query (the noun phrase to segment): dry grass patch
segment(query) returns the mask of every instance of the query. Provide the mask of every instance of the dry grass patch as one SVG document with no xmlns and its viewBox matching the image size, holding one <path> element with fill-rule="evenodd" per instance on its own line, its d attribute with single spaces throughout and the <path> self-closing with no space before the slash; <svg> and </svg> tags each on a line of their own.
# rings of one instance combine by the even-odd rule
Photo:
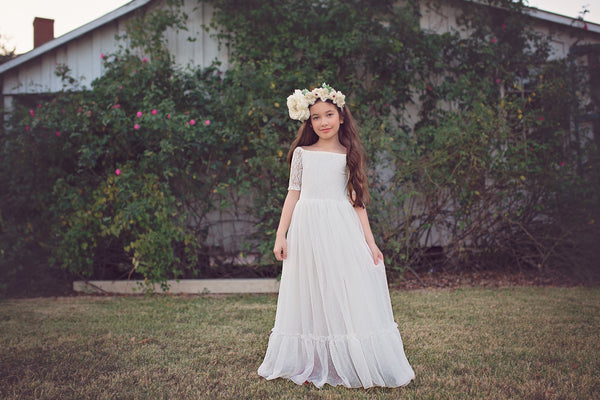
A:
<svg viewBox="0 0 600 400">
<path fill-rule="evenodd" d="M 528 288 L 476 289 L 392 292 L 392 301 L 408 355 L 418 378 L 407 387 L 398 389 L 376 388 L 367 390 L 326 387 L 320 390 L 312 386 L 299 386 L 281 379 L 269 382 L 259 377 L 256 371 L 262 360 L 275 313 L 276 297 L 271 295 L 202 296 L 194 297 L 86 297 L 0 301 L 0 397 L 10 399 L 32 398 L 43 399 L 136 399 L 141 398 L 222 399 L 474 399 L 592 399 L 600 390 L 600 345 L 597 336 L 600 325 L 600 288 Z"/>
</svg>

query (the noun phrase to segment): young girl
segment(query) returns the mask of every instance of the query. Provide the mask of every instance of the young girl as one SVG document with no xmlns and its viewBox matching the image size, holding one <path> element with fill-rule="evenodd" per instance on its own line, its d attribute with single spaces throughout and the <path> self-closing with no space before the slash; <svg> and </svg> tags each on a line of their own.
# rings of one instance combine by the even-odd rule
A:
<svg viewBox="0 0 600 400">
<path fill-rule="evenodd" d="M 320 388 L 325 384 L 368 388 L 374 386 L 396 387 L 408 384 L 415 375 L 405 356 L 402 340 L 393 317 L 382 254 L 376 244 L 370 228 L 366 209 L 369 199 L 365 169 L 365 153 L 358 137 L 354 121 L 345 102 L 345 96 L 324 83 L 321 88 L 294 92 L 287 100 L 290 117 L 303 122 L 288 155 L 291 168 L 288 192 L 285 200 L 273 250 L 277 260 L 284 260 L 275 323 L 271 333 L 265 358 L 257 373 L 268 379 L 287 378 L 298 384 L 310 382 Z"/>
</svg>

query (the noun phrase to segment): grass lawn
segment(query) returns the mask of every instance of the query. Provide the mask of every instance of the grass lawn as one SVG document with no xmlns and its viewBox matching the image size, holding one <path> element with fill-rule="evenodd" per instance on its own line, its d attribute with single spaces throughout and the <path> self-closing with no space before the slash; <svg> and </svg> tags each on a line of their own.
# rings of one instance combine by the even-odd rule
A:
<svg viewBox="0 0 600 400">
<path fill-rule="evenodd" d="M 287 380 L 266 381 L 255 373 L 262 360 L 275 315 L 276 299 L 274 295 L 115 297 L 78 297 L 8 300 L 0 301 L 0 398 L 9 399 L 416 399 L 598 399 L 600 395 L 600 288 L 517 287 L 497 289 L 477 288 L 444 290 L 391 291 L 394 310 L 405 345 L 405 351 L 417 375 L 417 379 L 404 389 L 374 388 L 368 390 L 326 386 L 320 390 L 311 385 L 298 386 Z"/>
</svg>

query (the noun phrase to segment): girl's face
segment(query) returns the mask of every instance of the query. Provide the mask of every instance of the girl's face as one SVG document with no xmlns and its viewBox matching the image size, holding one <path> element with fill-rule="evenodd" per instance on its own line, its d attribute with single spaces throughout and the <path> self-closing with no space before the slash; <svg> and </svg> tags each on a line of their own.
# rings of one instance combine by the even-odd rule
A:
<svg viewBox="0 0 600 400">
<path fill-rule="evenodd" d="M 318 100 L 315 104 L 310 107 L 310 122 L 315 132 L 320 139 L 326 140 L 334 138 L 337 138 L 340 125 L 343 121 L 337 107 L 331 103 Z"/>
</svg>

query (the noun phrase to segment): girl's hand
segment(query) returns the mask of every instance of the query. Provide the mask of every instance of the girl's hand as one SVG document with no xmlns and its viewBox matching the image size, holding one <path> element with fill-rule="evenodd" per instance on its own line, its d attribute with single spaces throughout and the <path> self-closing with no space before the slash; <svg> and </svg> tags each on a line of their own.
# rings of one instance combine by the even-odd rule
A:
<svg viewBox="0 0 600 400">
<path fill-rule="evenodd" d="M 279 261 L 285 260 L 287 257 L 287 242 L 285 238 L 286 237 L 278 237 L 280 236 L 276 237 L 274 248 L 273 251 L 275 258 Z"/>
<path fill-rule="evenodd" d="M 377 265 L 379 264 L 379 260 L 383 262 L 384 258 L 382 253 L 378 247 L 375 243 L 368 243 L 369 248 L 371 251 L 373 258 L 374 264 Z"/>
</svg>

